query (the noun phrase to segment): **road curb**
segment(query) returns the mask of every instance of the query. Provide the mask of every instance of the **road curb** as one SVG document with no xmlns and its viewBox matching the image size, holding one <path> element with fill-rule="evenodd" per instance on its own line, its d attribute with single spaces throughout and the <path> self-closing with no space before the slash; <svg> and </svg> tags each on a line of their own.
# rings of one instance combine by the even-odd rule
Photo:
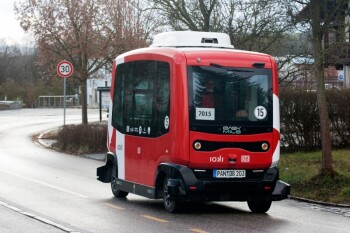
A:
<svg viewBox="0 0 350 233">
<path fill-rule="evenodd" d="M 76 231 L 69 228 L 61 224 L 50 220 L 44 217 L 33 214 L 34 213 L 27 212 L 23 210 L 12 205 L 10 205 L 4 202 L 0 201 L 0 206 L 2 206 L 13 211 L 25 216 L 41 222 L 45 224 L 59 229 L 65 232 L 70 233 L 81 233 L 78 231 Z"/>
<path fill-rule="evenodd" d="M 44 136 L 48 133 L 54 130 L 57 130 L 55 129 L 51 129 L 47 130 L 43 132 L 41 132 L 37 138 L 37 142 L 43 146 L 46 147 L 50 148 L 54 148 L 51 144 L 47 143 L 47 139 Z"/>
<path fill-rule="evenodd" d="M 303 202 L 307 203 L 320 205 L 332 207 L 346 208 L 350 208 L 350 205 L 345 204 L 341 204 L 325 202 L 313 200 L 299 197 L 294 196 L 290 196 L 290 199 Z"/>
</svg>

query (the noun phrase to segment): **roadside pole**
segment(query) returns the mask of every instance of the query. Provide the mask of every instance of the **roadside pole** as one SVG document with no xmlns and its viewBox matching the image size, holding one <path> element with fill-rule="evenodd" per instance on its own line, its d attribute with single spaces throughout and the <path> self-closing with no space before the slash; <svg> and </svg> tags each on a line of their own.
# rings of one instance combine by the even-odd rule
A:
<svg viewBox="0 0 350 233">
<path fill-rule="evenodd" d="M 73 65 L 69 62 L 65 60 L 64 60 L 60 62 L 59 63 L 57 67 L 57 71 L 58 75 L 62 77 L 64 80 L 64 116 L 64 125 L 65 127 L 66 117 L 66 78 L 68 78 L 72 74 L 74 70 Z"/>
<path fill-rule="evenodd" d="M 64 79 L 64 125 L 65 127 L 66 117 L 66 78 L 62 78 Z"/>
</svg>

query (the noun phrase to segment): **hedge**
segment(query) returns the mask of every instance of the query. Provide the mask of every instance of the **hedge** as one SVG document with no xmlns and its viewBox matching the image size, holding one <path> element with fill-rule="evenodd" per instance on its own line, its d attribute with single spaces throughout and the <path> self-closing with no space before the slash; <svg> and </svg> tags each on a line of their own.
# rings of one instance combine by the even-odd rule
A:
<svg viewBox="0 0 350 233">
<path fill-rule="evenodd" d="M 282 151 L 307 151 L 316 150 L 321 148 L 320 128 L 318 109 L 317 105 L 316 92 L 303 90 L 280 89 L 281 121 L 281 141 Z M 332 143 L 333 148 L 350 148 L 350 89 L 345 89 L 343 90 L 327 90 L 326 94 L 328 105 L 331 133 Z"/>
</svg>

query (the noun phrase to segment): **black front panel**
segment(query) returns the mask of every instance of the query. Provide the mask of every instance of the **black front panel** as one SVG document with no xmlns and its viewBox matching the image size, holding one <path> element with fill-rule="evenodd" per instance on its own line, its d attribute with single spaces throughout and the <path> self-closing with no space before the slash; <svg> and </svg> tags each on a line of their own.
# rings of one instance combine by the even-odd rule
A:
<svg viewBox="0 0 350 233">
<path fill-rule="evenodd" d="M 262 144 L 265 143 L 269 143 L 265 141 L 251 142 L 224 142 L 210 141 L 196 140 L 195 143 L 198 142 L 201 144 L 201 148 L 196 151 L 214 151 L 219 149 L 230 148 L 242 149 L 247 151 L 254 152 L 265 152 L 268 150 L 263 150 L 262 148 Z"/>
<path fill-rule="evenodd" d="M 210 66 L 188 66 L 188 73 L 189 106 L 190 120 L 190 131 L 203 132 L 226 135 L 246 135 L 272 132 L 273 113 L 272 106 L 272 74 L 271 69 L 255 68 L 246 68 L 224 67 L 213 64 Z"/>
</svg>

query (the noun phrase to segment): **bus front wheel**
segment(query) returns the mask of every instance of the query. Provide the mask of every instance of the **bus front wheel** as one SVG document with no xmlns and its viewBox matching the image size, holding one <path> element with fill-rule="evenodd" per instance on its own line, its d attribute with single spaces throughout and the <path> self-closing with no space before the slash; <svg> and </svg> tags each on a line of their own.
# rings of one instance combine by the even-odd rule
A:
<svg viewBox="0 0 350 233">
<path fill-rule="evenodd" d="M 114 196 L 118 198 L 125 198 L 128 194 L 128 192 L 122 191 L 117 188 L 117 167 L 115 164 L 113 167 L 111 183 L 111 189 Z"/>
<path fill-rule="evenodd" d="M 175 213 L 180 211 L 181 207 L 181 202 L 173 200 L 170 199 L 168 195 L 168 183 L 169 177 L 165 177 L 163 185 L 163 202 L 165 210 L 170 213 Z"/>
<path fill-rule="evenodd" d="M 249 209 L 254 213 L 266 213 L 270 208 L 272 203 L 271 199 L 270 201 L 262 200 L 255 200 L 251 201 L 247 201 Z"/>
</svg>

